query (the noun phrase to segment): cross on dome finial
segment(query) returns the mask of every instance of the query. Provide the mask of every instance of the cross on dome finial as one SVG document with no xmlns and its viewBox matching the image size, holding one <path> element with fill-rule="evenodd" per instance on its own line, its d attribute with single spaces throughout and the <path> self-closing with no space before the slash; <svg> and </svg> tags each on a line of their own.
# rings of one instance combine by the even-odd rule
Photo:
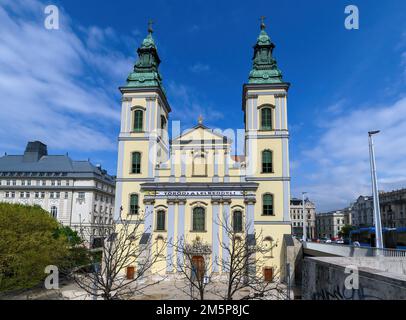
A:
<svg viewBox="0 0 406 320">
<path fill-rule="evenodd" d="M 203 117 L 201 114 L 198 119 L 199 126 L 200 125 L 203 123 Z"/>
<path fill-rule="evenodd" d="M 261 16 L 260 19 L 261 23 L 260 27 L 262 31 L 263 30 L 267 27 L 266 26 L 264 22 L 264 20 L 267 18 L 265 16 Z"/>
<path fill-rule="evenodd" d="M 152 34 L 153 33 L 153 29 L 152 26 L 154 23 L 154 22 L 151 18 L 148 22 L 148 33 Z"/>
</svg>

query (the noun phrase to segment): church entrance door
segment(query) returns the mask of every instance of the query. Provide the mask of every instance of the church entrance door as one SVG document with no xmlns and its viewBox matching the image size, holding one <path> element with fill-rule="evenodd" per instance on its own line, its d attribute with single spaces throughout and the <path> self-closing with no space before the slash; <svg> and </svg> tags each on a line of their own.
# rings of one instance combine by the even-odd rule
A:
<svg viewBox="0 0 406 320">
<path fill-rule="evenodd" d="M 192 270 L 193 276 L 195 279 L 199 279 L 200 281 L 203 279 L 205 272 L 205 265 L 204 258 L 201 256 L 193 256 L 192 259 Z"/>
</svg>

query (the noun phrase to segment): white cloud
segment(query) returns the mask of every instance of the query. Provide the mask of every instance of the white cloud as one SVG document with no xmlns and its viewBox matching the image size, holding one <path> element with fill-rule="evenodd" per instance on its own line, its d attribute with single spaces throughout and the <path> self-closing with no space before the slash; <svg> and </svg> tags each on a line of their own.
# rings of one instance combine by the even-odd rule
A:
<svg viewBox="0 0 406 320">
<path fill-rule="evenodd" d="M 302 176 L 304 182 L 300 189 L 293 190 L 293 194 L 298 194 L 305 189 L 318 205 L 321 211 L 336 209 L 346 206 L 360 194 L 370 194 L 371 190 L 368 142 L 368 131 L 378 129 L 382 132 L 375 137 L 375 144 L 379 185 L 380 189 L 389 190 L 393 188 L 406 187 L 406 150 L 405 146 L 406 130 L 406 98 L 402 98 L 392 104 L 371 106 L 367 108 L 355 108 L 346 114 L 342 114 L 332 120 L 327 121 L 324 132 L 313 148 L 303 153 L 305 162 L 307 166 L 314 168 L 311 174 Z"/>
<path fill-rule="evenodd" d="M 192 71 L 194 73 L 201 73 L 208 72 L 210 70 L 210 66 L 206 64 L 201 63 L 199 62 L 190 67 L 190 71 Z"/>
<path fill-rule="evenodd" d="M 115 31 L 109 27 L 104 29 L 93 26 L 88 28 L 78 27 L 75 31 L 69 17 L 60 7 L 60 30 L 47 30 L 44 26 L 44 5 L 38 0 L 25 0 L 1 1 L 0 8 L 0 116 L 2 124 L 0 128 L 0 149 L 5 149 L 9 151 L 20 150 L 27 140 L 38 139 L 48 144 L 51 148 L 61 150 L 71 149 L 82 151 L 114 150 L 116 146 L 116 127 L 119 123 L 120 102 L 116 91 L 118 86 L 126 80 L 122 77 L 131 70 L 132 59 L 125 56 L 108 45 L 116 36 Z"/>
</svg>

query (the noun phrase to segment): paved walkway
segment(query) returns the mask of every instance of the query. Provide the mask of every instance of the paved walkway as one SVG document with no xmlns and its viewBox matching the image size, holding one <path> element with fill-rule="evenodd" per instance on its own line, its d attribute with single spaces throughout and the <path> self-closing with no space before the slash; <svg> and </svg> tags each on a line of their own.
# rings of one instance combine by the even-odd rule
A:
<svg viewBox="0 0 406 320">
<path fill-rule="evenodd" d="M 63 284 L 59 290 L 33 289 L 18 294 L 5 296 L 0 297 L 0 299 L 17 300 L 94 300 L 93 296 L 82 290 L 75 282 Z M 144 289 L 141 293 L 127 297 L 130 300 L 191 300 L 190 295 L 190 287 L 188 287 L 184 281 L 178 280 L 165 280 L 157 284 L 155 284 Z M 217 283 L 213 283 L 208 285 L 205 295 L 205 300 L 221 300 L 223 299 L 219 296 L 225 292 L 225 285 Z M 235 295 L 234 299 L 237 300 L 249 294 L 249 290 L 245 289 Z M 275 300 L 277 297 L 268 297 L 269 300 Z M 195 295 L 198 299 L 198 294 L 195 288 Z M 217 294 L 213 293 L 215 290 Z M 98 300 L 102 300 L 100 297 Z"/>
</svg>

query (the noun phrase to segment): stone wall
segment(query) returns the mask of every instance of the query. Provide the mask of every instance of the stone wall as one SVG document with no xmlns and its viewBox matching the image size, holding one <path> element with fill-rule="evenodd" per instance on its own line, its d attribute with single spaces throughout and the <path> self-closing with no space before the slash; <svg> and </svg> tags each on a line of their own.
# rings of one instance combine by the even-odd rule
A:
<svg viewBox="0 0 406 320">
<path fill-rule="evenodd" d="M 310 258 L 306 257 L 303 264 L 302 295 L 303 299 L 311 300 L 406 300 L 406 259 L 402 258 L 352 257 L 326 257 Z M 358 289 L 346 289 L 345 282 L 350 277 L 355 277 L 349 271 L 345 272 L 348 266 L 357 267 L 359 283 Z"/>
</svg>

